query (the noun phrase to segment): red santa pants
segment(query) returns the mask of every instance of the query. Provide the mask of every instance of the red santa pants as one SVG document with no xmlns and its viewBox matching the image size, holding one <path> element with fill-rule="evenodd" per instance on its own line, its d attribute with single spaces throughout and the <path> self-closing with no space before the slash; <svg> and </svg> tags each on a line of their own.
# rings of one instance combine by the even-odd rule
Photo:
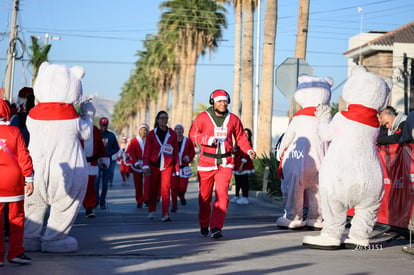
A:
<svg viewBox="0 0 414 275">
<path fill-rule="evenodd" d="M 122 179 L 123 182 L 126 182 L 127 178 L 128 179 L 131 172 L 131 166 L 127 165 L 123 162 L 121 162 L 120 165 L 120 172 Z"/>
<path fill-rule="evenodd" d="M 133 175 L 135 190 L 135 197 L 137 204 L 143 204 L 144 200 L 145 200 L 144 195 L 144 190 L 143 192 L 144 185 L 143 187 L 144 183 L 143 173 L 141 172 L 139 172 L 133 171 Z"/>
<path fill-rule="evenodd" d="M 93 209 L 96 205 L 96 193 L 94 183 L 95 183 L 96 175 L 89 175 L 88 179 L 88 183 L 86 192 L 85 197 L 83 202 L 83 206 L 86 210 L 89 209 Z"/>
<path fill-rule="evenodd" d="M 23 244 L 24 224 L 24 200 L 14 202 L 8 202 L 9 210 L 9 223 L 10 229 L 9 248 L 7 258 L 7 260 L 11 260 L 24 252 Z M 5 255 L 4 232 L 4 203 L 0 202 L 0 262 L 3 261 Z"/>
<path fill-rule="evenodd" d="M 171 187 L 172 207 L 178 208 L 177 207 L 177 198 L 184 199 L 185 197 L 185 192 L 186 194 L 189 179 L 187 178 L 175 176 L 172 177 Z"/>
<path fill-rule="evenodd" d="M 218 170 L 208 171 L 198 171 L 199 182 L 200 186 L 199 201 L 199 219 L 200 227 L 203 228 L 210 226 L 210 228 L 217 228 L 222 229 L 227 210 L 228 202 L 229 204 L 228 194 L 228 190 L 232 174 L 232 169 L 218 166 Z M 215 188 L 215 199 L 212 211 L 211 208 L 213 185 Z"/>
<path fill-rule="evenodd" d="M 161 187 L 162 211 L 162 216 L 169 215 L 170 196 L 171 182 L 173 167 L 171 166 L 167 168 L 162 171 L 156 166 L 150 165 L 150 170 L 151 174 L 150 179 L 149 198 L 148 203 L 148 212 L 156 212 L 156 206 L 158 193 Z"/>
</svg>

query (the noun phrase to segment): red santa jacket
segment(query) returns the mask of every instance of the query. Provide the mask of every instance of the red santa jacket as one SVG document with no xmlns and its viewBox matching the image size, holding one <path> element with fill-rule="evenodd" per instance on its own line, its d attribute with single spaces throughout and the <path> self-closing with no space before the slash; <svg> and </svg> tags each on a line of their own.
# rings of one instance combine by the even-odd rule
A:
<svg viewBox="0 0 414 275">
<path fill-rule="evenodd" d="M 183 137 L 181 148 L 179 150 L 179 163 L 180 171 L 179 175 L 180 177 L 184 177 L 186 178 L 191 177 L 192 173 L 190 166 L 189 168 L 189 163 L 194 159 L 195 155 L 194 145 L 193 144 L 189 138 L 185 137 Z M 188 157 L 188 161 L 183 160 L 187 158 L 184 157 Z"/>
<path fill-rule="evenodd" d="M 0 202 L 12 202 L 24 200 L 24 189 L 25 183 L 24 176 L 29 181 L 33 182 L 32 176 L 33 170 L 32 160 L 26 146 L 22 135 L 20 131 L 17 127 L 8 125 L 0 121 L 0 191 Z"/>
<path fill-rule="evenodd" d="M 138 172 L 142 172 L 143 158 L 145 146 L 146 142 L 139 136 L 135 137 L 137 138 L 132 139 L 130 144 L 128 147 L 127 152 L 131 158 L 131 162 L 132 166 L 131 167 L 133 171 Z"/>
<path fill-rule="evenodd" d="M 81 143 L 84 149 L 85 155 L 88 163 L 89 171 L 89 175 L 98 175 L 98 170 L 97 168 L 98 162 L 107 166 L 105 167 L 109 167 L 109 158 L 107 152 L 103 143 L 101 133 L 99 128 L 94 125 L 93 128 L 93 133 L 88 140 L 81 140 Z"/>
<path fill-rule="evenodd" d="M 247 154 L 242 151 L 236 146 L 235 147 L 233 151 L 234 163 L 233 175 L 242 175 L 255 173 L 254 165 L 252 160 Z"/>
<path fill-rule="evenodd" d="M 196 117 L 190 129 L 189 136 L 193 143 L 196 143 L 200 145 L 201 149 L 198 167 L 198 171 L 209 171 L 217 169 L 217 159 L 221 159 L 223 168 L 224 167 L 234 168 L 234 161 L 232 156 L 233 146 L 233 138 L 240 147 L 242 151 L 247 153 L 251 150 L 253 150 L 250 145 L 241 122 L 239 118 L 230 112 L 226 114 L 226 117 L 222 127 L 218 127 L 208 112 L 204 111 Z M 213 143 L 215 139 L 222 140 L 216 144 Z M 220 146 L 220 154 L 218 154 L 218 149 Z"/>
<path fill-rule="evenodd" d="M 121 164 L 123 165 L 132 166 L 132 159 L 128 152 L 128 149 L 130 145 L 127 142 L 125 145 L 121 144 L 120 146 L 120 150 L 118 151 L 117 158 L 117 163 L 121 165 Z"/>
<path fill-rule="evenodd" d="M 143 164 L 143 169 L 149 168 L 150 163 L 157 163 L 158 158 L 160 157 L 160 171 L 162 171 L 170 166 L 174 166 L 174 170 L 178 173 L 179 169 L 178 154 L 178 147 L 177 136 L 175 132 L 169 127 L 163 143 L 161 143 L 156 133 L 159 128 L 154 128 L 156 129 L 150 131 L 147 137 L 144 151 Z"/>
</svg>

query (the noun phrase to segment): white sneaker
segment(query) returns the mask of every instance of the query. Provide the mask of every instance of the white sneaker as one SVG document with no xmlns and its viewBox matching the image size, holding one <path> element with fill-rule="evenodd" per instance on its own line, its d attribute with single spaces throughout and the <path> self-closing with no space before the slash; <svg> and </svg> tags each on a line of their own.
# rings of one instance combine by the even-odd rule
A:
<svg viewBox="0 0 414 275">
<path fill-rule="evenodd" d="M 234 196 L 230 201 L 232 203 L 236 203 L 239 198 L 238 196 Z"/>
<path fill-rule="evenodd" d="M 249 202 L 248 198 L 244 197 L 240 197 L 236 202 L 238 204 L 249 204 Z"/>
<path fill-rule="evenodd" d="M 148 216 L 146 217 L 149 219 L 154 219 L 154 212 L 149 212 Z"/>
<path fill-rule="evenodd" d="M 162 223 L 163 222 L 170 222 L 171 220 L 170 216 L 167 214 L 165 215 L 161 218 Z"/>
</svg>

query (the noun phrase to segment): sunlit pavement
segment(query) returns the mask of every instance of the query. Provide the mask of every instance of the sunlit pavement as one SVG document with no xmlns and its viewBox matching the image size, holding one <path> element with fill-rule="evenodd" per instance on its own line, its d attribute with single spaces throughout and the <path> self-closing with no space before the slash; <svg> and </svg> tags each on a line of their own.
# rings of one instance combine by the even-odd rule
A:
<svg viewBox="0 0 414 275">
<path fill-rule="evenodd" d="M 171 214 L 172 222 L 161 222 L 161 203 L 157 204 L 155 220 L 147 220 L 148 208 L 136 208 L 132 178 L 127 185 L 122 185 L 117 166 L 114 185 L 108 189 L 107 210 L 95 209 L 96 219 L 86 218 L 84 208 L 80 212 L 78 218 L 70 233 L 79 241 L 79 252 L 69 254 L 27 253 L 34 261 L 30 266 L 18 266 L 7 263 L 0 270 L 1 274 L 188 274 L 339 274 L 411 274 L 414 266 L 414 256 L 400 250 L 409 242 L 401 237 L 388 242 L 378 242 L 369 250 L 341 250 L 329 251 L 308 249 L 303 247 L 301 243 L 303 236 L 320 234 L 316 231 L 296 230 L 285 230 L 276 228 L 275 219 L 282 214 L 281 202 L 270 203 L 262 199 L 263 194 L 257 195 L 260 199 L 255 198 L 257 194 L 251 191 L 250 204 L 245 205 L 229 204 L 223 231 L 224 236 L 218 240 L 200 236 L 198 222 L 198 182 L 189 182 L 187 196 L 187 206 L 182 206 L 178 201 L 178 211 Z M 229 191 L 229 198 L 233 196 L 234 191 Z"/>
</svg>

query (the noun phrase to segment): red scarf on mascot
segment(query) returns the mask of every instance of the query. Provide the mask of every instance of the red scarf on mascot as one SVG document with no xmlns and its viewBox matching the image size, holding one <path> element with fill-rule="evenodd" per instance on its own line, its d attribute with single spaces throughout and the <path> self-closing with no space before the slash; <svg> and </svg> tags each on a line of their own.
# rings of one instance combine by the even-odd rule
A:
<svg viewBox="0 0 414 275">
<path fill-rule="evenodd" d="M 350 104 L 348 107 L 348 111 L 342 111 L 341 114 L 345 117 L 349 119 L 369 126 L 377 128 L 379 127 L 379 123 L 377 115 L 377 110 L 358 104 Z"/>
<path fill-rule="evenodd" d="M 79 116 L 72 104 L 65 103 L 61 103 L 38 103 L 35 107 L 30 110 L 29 115 L 32 119 L 39 120 L 64 120 L 75 119 L 79 117 Z"/>
</svg>

